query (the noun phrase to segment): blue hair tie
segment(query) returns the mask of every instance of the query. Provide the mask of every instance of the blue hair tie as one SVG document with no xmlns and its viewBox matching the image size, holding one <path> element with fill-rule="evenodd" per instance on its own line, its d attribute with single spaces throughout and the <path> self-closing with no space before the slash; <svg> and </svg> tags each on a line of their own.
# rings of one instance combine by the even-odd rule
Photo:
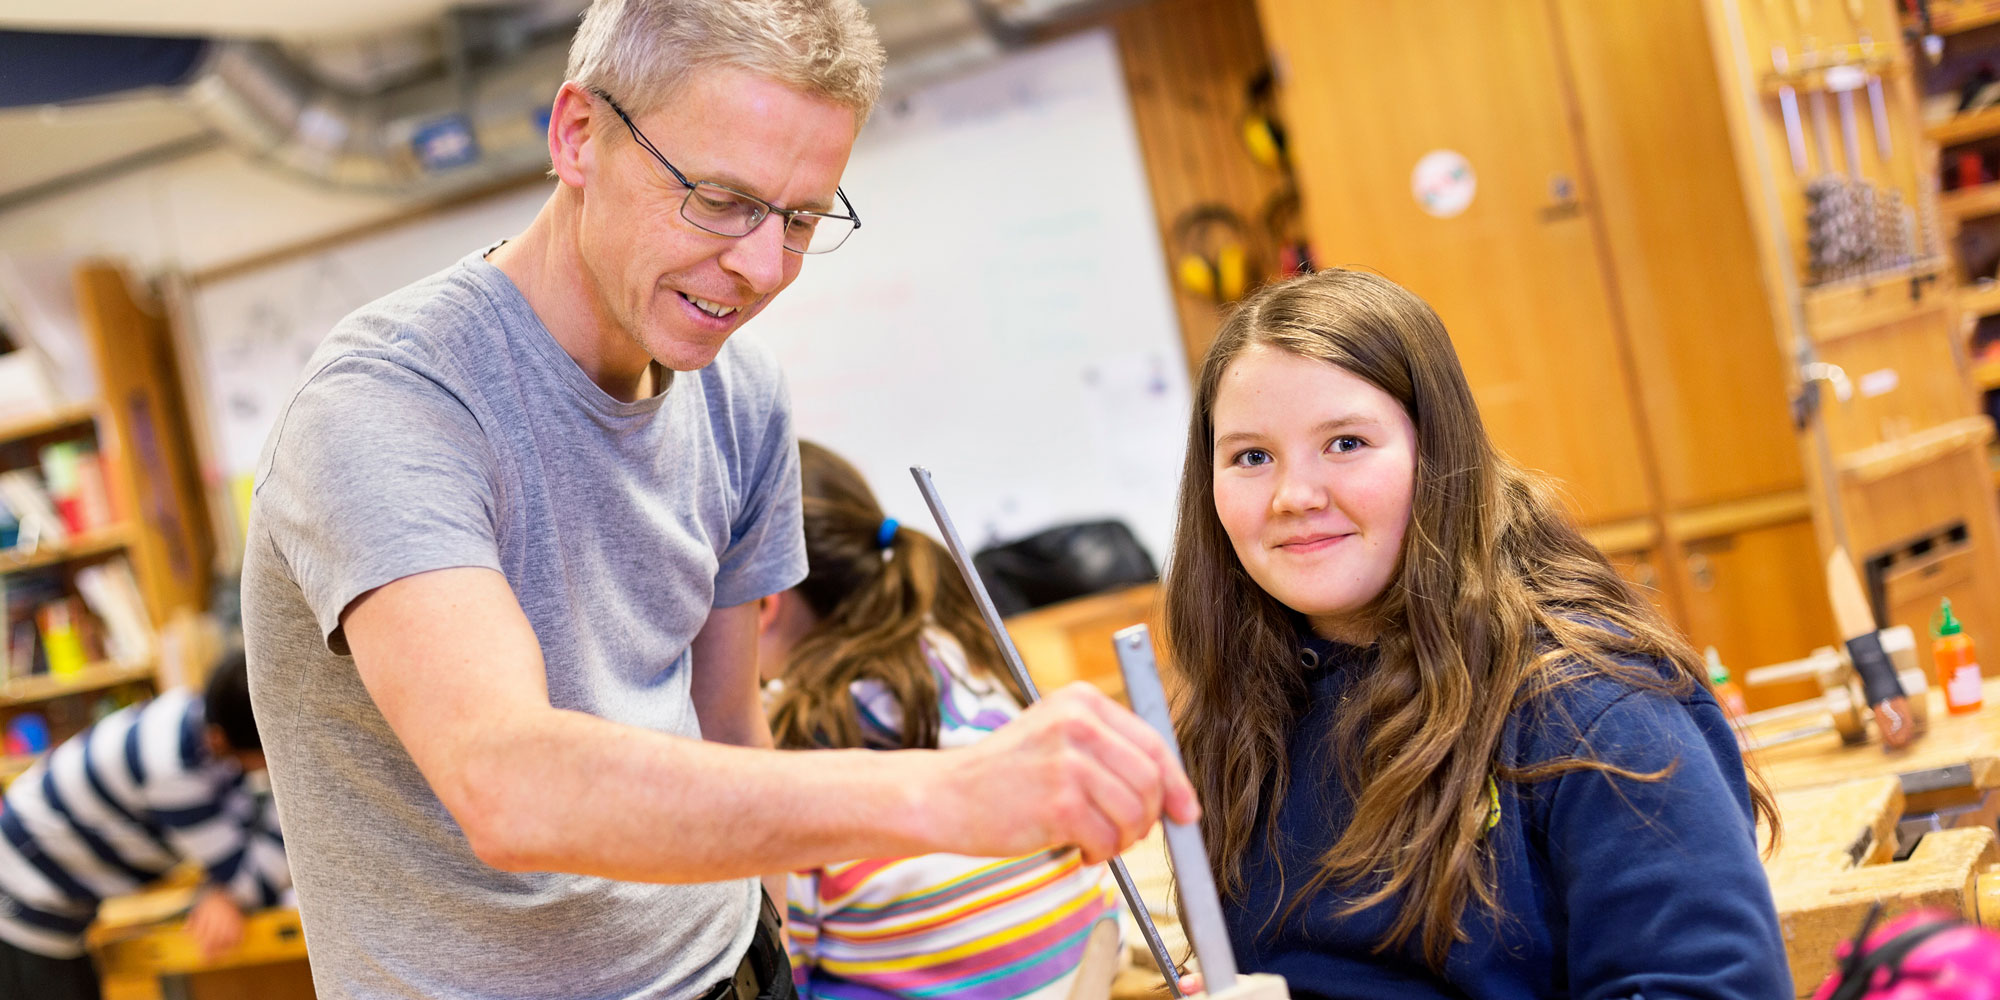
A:
<svg viewBox="0 0 2000 1000">
<path fill-rule="evenodd" d="M 876 536 L 876 542 L 879 549 L 887 549 L 893 544 L 899 529 L 899 522 L 893 518 L 885 518 L 879 527 Z"/>
</svg>

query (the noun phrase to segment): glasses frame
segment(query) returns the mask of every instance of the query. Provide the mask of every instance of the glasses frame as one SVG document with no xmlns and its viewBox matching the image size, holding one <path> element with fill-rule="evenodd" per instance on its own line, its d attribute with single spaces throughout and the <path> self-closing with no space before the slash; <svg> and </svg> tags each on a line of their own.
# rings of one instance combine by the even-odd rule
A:
<svg viewBox="0 0 2000 1000">
<path fill-rule="evenodd" d="M 687 189 L 680 206 L 679 213 L 683 219 L 702 231 L 732 239 L 740 239 L 753 233 L 768 217 L 775 216 L 782 218 L 782 225 L 787 228 L 793 219 L 801 216 L 852 223 L 847 233 L 839 242 L 824 250 L 801 250 L 781 243 L 786 251 L 801 255 L 829 253 L 840 248 L 862 225 L 857 211 L 843 189 L 837 186 L 836 195 L 847 215 L 804 209 L 785 209 L 747 192 L 719 182 L 691 180 L 670 162 L 638 128 L 629 114 L 605 91 L 592 88 L 591 92 L 605 102 L 623 122 L 639 145 L 668 170 L 678 184 Z M 735 234 L 714 230 L 694 219 L 686 212 L 687 204 L 698 184 L 718 188 L 762 207 L 763 213 L 753 221 L 749 230 Z"/>
</svg>

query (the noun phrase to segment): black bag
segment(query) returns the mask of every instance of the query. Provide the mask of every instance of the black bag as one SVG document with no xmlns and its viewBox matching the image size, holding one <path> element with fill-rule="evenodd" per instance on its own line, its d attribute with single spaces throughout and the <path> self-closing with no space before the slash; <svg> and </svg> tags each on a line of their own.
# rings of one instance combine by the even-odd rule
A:
<svg viewBox="0 0 2000 1000">
<path fill-rule="evenodd" d="M 1123 521 L 1109 520 L 1057 526 L 1017 541 L 980 550 L 972 559 L 1001 616 L 1009 616 L 1061 601 L 1155 580 L 1158 573 L 1150 556 Z"/>
</svg>

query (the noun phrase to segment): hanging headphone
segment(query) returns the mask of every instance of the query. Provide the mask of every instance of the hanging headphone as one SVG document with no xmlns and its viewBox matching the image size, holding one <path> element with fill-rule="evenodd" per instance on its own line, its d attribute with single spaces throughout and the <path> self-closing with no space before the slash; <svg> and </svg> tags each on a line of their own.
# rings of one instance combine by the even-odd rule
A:
<svg viewBox="0 0 2000 1000">
<path fill-rule="evenodd" d="M 1222 305 L 1239 298 L 1247 290 L 1250 274 L 1247 227 L 1234 211 L 1219 203 L 1205 202 L 1186 209 L 1176 220 L 1173 227 L 1173 239 L 1176 250 L 1175 274 L 1181 287 L 1190 293 Z"/>
<path fill-rule="evenodd" d="M 1268 198 L 1262 213 L 1264 225 L 1272 246 L 1276 248 L 1278 269 L 1279 274 L 1309 274 L 1317 270 L 1302 223 L 1299 195 L 1296 186 L 1288 184 Z"/>
<path fill-rule="evenodd" d="M 1241 125 L 1242 137 L 1251 156 L 1258 163 L 1269 168 L 1288 171 L 1290 167 L 1286 132 L 1276 113 L 1276 77 L 1273 68 L 1267 65 L 1252 77 L 1246 87 L 1247 110 Z"/>
</svg>

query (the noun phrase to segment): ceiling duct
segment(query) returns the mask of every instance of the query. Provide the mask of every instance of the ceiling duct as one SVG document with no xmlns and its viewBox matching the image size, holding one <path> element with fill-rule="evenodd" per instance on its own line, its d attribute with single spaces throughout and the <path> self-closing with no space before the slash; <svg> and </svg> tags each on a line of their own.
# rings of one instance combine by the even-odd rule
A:
<svg viewBox="0 0 2000 1000">
<path fill-rule="evenodd" d="M 320 68 L 310 56 L 269 41 L 0 31 L 0 108 L 97 100 L 145 90 L 177 92 L 197 117 L 244 154 L 326 186 L 422 199 L 546 170 L 546 131 L 552 97 L 564 78 L 568 44 L 584 0 L 541 0 L 530 4 L 456 9 L 436 25 L 406 31 L 398 40 L 419 37 L 440 56 L 415 69 L 405 65 L 379 88 Z M 1007 50 L 1134 0 L 864 0 L 891 57 L 885 88 L 891 95 L 965 72 Z"/>
<path fill-rule="evenodd" d="M 548 167 L 546 135 L 551 98 L 563 80 L 568 44 L 566 34 L 481 65 L 464 65 L 373 95 L 356 95 L 324 83 L 272 42 L 216 42 L 202 73 L 184 91 L 190 107 L 245 154 L 334 187 L 420 197 L 535 172 Z"/>
<path fill-rule="evenodd" d="M 445 20 L 436 47 L 442 55 L 425 71 L 372 92 L 330 82 L 307 61 L 273 42 L 0 31 L 0 65 L 21 69 L 0 75 L 0 108 L 99 100 L 149 88 L 175 91 L 197 117 L 244 154 L 326 186 L 416 198 L 430 197 L 547 169 L 546 132 L 552 96 L 561 84 L 579 3 L 456 12 Z"/>
</svg>

